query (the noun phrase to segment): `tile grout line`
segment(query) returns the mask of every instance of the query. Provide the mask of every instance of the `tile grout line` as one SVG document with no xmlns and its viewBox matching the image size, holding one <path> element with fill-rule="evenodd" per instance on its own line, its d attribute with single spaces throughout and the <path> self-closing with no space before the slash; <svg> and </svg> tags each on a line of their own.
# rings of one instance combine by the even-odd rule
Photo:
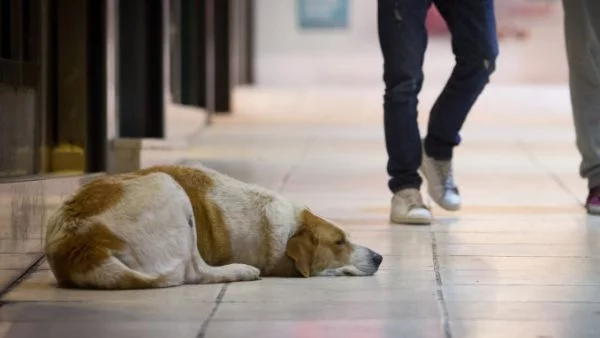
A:
<svg viewBox="0 0 600 338">
<path fill-rule="evenodd" d="M 440 271 L 440 266 L 438 257 L 437 244 L 437 240 L 434 231 L 430 231 L 432 253 L 432 257 L 434 270 L 436 283 L 436 297 L 438 301 L 438 304 L 442 313 L 442 322 L 444 333 L 445 338 L 452 338 L 452 335 L 449 322 L 449 315 L 443 291 L 443 282 Z"/>
<path fill-rule="evenodd" d="M 0 307 L 2 303 L 2 300 L 5 296 L 33 273 L 41 266 L 45 259 L 45 255 L 42 254 L 32 263 L 20 274 L 15 278 L 7 285 L 0 289 Z"/>
<path fill-rule="evenodd" d="M 534 165 L 540 170 L 550 176 L 550 179 L 556 183 L 563 192 L 565 192 L 573 198 L 576 202 L 582 206 L 584 206 L 584 204 L 575 193 L 571 191 L 557 175 L 546 168 L 539 162 L 532 151 L 528 148 L 524 142 L 517 138 L 516 142 L 519 147 L 524 151 Z"/>
<path fill-rule="evenodd" d="M 210 323 L 216 314 L 217 311 L 221 304 L 228 287 L 229 283 L 227 283 L 222 286 L 219 293 L 215 299 L 215 303 L 209 315 L 206 319 L 202 324 L 198 333 L 195 338 L 204 338 L 206 334 L 206 332 Z"/>
</svg>

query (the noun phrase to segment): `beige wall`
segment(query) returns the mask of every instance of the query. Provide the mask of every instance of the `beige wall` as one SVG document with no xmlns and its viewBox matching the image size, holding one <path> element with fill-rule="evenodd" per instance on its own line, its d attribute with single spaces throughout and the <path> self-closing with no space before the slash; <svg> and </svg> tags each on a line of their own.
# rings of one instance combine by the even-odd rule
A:
<svg viewBox="0 0 600 338">
<path fill-rule="evenodd" d="M 256 77 L 258 85 L 269 86 L 302 87 L 318 85 L 347 86 L 381 86 L 382 60 L 378 44 L 376 20 L 377 3 L 373 0 L 350 0 L 349 27 L 345 30 L 319 31 L 303 31 L 298 28 L 295 0 L 257 0 L 255 13 L 256 35 Z M 499 27 L 521 27 L 527 29 L 529 36 L 526 40 L 518 41 L 510 38 L 502 41 L 498 70 L 493 79 L 496 83 L 523 82 L 532 83 L 565 83 L 567 75 L 562 26 L 562 14 L 559 1 L 555 0 L 548 2 L 552 7 L 549 15 L 543 17 L 527 16 L 515 16 L 513 6 L 528 2 L 524 0 L 496 1 Z M 430 40 L 426 59 L 425 70 L 428 83 L 439 83 L 445 81 L 453 64 L 453 56 L 447 38 L 434 38 Z"/>
<path fill-rule="evenodd" d="M 351 59 L 355 58 L 368 57 L 371 64 L 373 56 L 378 56 L 378 50 L 376 26 L 376 18 L 377 2 L 372 0 L 350 0 L 349 27 L 345 30 L 312 31 L 300 30 L 297 19 L 295 0 L 257 0 L 255 9 L 256 21 L 256 73 L 258 83 L 266 85 L 300 85 L 308 83 L 334 83 L 340 80 L 340 74 L 351 73 L 346 68 L 346 64 Z"/>
</svg>

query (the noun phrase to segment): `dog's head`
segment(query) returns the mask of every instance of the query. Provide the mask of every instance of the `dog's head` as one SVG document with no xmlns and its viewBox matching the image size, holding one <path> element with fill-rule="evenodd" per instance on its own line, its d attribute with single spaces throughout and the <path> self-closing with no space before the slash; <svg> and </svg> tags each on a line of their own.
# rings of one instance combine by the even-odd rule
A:
<svg viewBox="0 0 600 338">
<path fill-rule="evenodd" d="M 352 243 L 344 231 L 330 222 L 313 214 L 308 210 L 304 210 L 301 214 L 300 228 L 288 242 L 286 253 L 294 262 L 297 270 L 303 277 L 318 276 L 366 276 L 373 275 L 378 269 L 383 259 L 381 255 L 365 247 Z"/>
</svg>

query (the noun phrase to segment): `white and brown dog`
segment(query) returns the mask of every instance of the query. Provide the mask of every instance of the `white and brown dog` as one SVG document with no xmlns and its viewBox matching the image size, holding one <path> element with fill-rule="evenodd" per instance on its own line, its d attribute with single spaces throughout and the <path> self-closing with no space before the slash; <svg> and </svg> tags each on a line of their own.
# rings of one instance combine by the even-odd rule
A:
<svg viewBox="0 0 600 338">
<path fill-rule="evenodd" d="M 382 256 L 367 248 L 351 243 L 344 231 L 305 208 L 298 206 L 273 192 L 254 185 L 247 184 L 205 167 L 159 166 L 124 174 L 103 177 L 85 185 L 63 204 L 49 221 L 46 239 L 46 256 L 53 273 L 60 285 L 84 288 L 119 289 L 156 288 L 198 283 L 214 283 L 256 280 L 263 276 L 287 277 L 302 276 L 365 276 L 375 274 L 382 261 Z"/>
</svg>

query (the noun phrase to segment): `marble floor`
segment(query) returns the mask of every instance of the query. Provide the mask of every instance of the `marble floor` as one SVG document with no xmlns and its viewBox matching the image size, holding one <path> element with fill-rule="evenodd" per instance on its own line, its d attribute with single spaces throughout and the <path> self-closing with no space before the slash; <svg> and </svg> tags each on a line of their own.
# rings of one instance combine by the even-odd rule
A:
<svg viewBox="0 0 600 338">
<path fill-rule="evenodd" d="M 4 297 L 0 309 L 0 337 L 20 338 L 41 337 L 264 337 L 373 337 L 600 337 L 600 219 L 584 214 L 585 183 L 577 175 L 578 155 L 574 146 L 567 88 L 562 85 L 491 85 L 476 106 L 463 132 L 464 143 L 456 153 L 456 174 L 464 200 L 463 210 L 449 214 L 432 205 L 437 220 L 430 226 L 397 226 L 388 223 L 389 194 L 386 189 L 385 156 L 381 122 L 380 92 L 377 88 L 289 90 L 241 89 L 235 95 L 235 117 L 217 117 L 215 124 L 197 137 L 187 155 L 186 163 L 200 162 L 249 182 L 261 184 L 302 203 L 347 228 L 354 240 L 368 245 L 385 256 L 380 272 L 372 277 L 292 279 L 272 279 L 224 285 L 187 286 L 161 290 L 114 292 L 82 291 L 55 288 L 53 276 L 45 264 Z M 431 86 L 423 92 L 420 122 L 425 125 L 427 109 L 439 88 Z"/>
</svg>

